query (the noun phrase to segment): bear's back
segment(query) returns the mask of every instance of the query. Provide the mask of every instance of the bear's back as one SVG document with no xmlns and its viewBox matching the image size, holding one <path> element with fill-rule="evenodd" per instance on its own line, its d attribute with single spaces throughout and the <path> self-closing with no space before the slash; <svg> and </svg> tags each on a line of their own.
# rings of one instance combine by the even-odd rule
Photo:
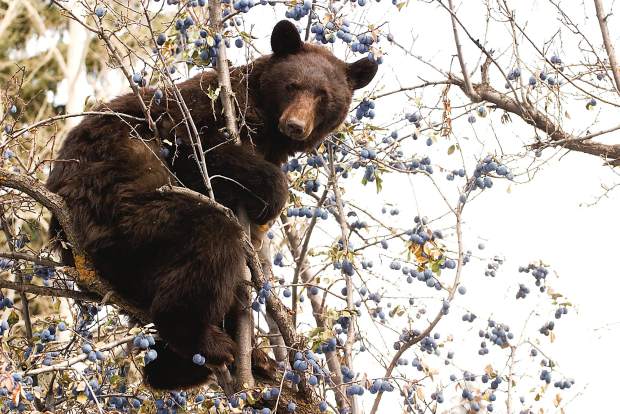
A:
<svg viewBox="0 0 620 414">
<path fill-rule="evenodd" d="M 108 214 L 107 210 L 113 210 L 115 204 L 125 197 L 134 194 L 156 189 L 169 182 L 169 174 L 158 155 L 159 146 L 152 136 L 145 124 L 137 119 L 112 115 L 88 115 L 69 132 L 56 156 L 52 170 L 47 181 L 47 188 L 62 196 L 70 208 L 82 208 L 97 217 Z M 100 106 L 92 111 L 97 112 L 115 112 L 137 118 L 143 118 L 135 96 L 125 95 Z M 137 139 L 132 136 L 139 136 L 143 139 Z"/>
</svg>

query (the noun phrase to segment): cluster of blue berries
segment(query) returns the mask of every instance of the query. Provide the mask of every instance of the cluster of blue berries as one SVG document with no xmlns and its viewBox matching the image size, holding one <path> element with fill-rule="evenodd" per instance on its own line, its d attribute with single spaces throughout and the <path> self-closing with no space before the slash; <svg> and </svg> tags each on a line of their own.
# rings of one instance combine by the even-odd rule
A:
<svg viewBox="0 0 620 414">
<path fill-rule="evenodd" d="M 312 155 L 308 156 L 307 160 L 307 164 L 308 166 L 317 168 L 322 167 L 325 165 L 325 158 L 320 154 L 316 155 Z"/>
<path fill-rule="evenodd" d="M 240 12 L 244 13 L 248 13 L 251 8 L 255 6 L 255 1 L 253 0 L 235 0 L 233 3 L 233 9 Z"/>
<path fill-rule="evenodd" d="M 453 181 L 455 178 L 457 176 L 462 178 L 465 177 L 465 170 L 461 168 L 461 169 L 456 170 L 452 170 L 451 172 L 447 174 L 446 179 L 449 181 Z"/>
<path fill-rule="evenodd" d="M 99 350 L 94 350 L 92 345 L 88 343 L 84 343 L 83 345 L 82 343 L 81 349 L 82 353 L 87 355 L 87 360 L 91 362 L 94 362 L 101 361 L 105 360 L 105 357 L 102 352 L 98 351 Z"/>
<path fill-rule="evenodd" d="M 0 323 L 0 336 L 1 336 L 10 329 L 10 327 L 8 323 L 8 321 L 3 319 Z"/>
<path fill-rule="evenodd" d="M 437 403 L 442 404 L 445 400 L 442 392 L 440 391 L 436 392 L 433 392 L 431 395 L 431 399 L 437 401 Z"/>
<path fill-rule="evenodd" d="M 388 381 L 384 379 L 375 379 L 369 389 L 370 394 L 375 394 L 379 392 L 390 392 L 394 391 L 394 386 Z"/>
<path fill-rule="evenodd" d="M 529 288 L 522 284 L 519 284 L 519 289 L 516 295 L 516 299 L 520 299 L 521 298 L 525 299 L 526 297 L 530 292 Z"/>
<path fill-rule="evenodd" d="M 540 333 L 546 336 L 549 336 L 551 332 L 554 329 L 555 325 L 554 321 L 549 321 L 543 324 L 543 325 L 539 330 Z"/>
<path fill-rule="evenodd" d="M 183 410 L 183 409 L 187 404 L 187 393 L 184 391 L 172 391 L 168 397 L 156 399 L 154 402 L 157 414 L 176 414 L 179 409 Z M 132 406 L 135 408 L 139 408 L 141 404 L 136 407 L 137 402 L 132 400 Z M 222 403 L 218 401 L 218 405 Z"/>
<path fill-rule="evenodd" d="M 515 68 L 508 72 L 507 78 L 509 81 L 513 81 L 516 80 L 521 77 L 521 71 L 519 68 Z"/>
<path fill-rule="evenodd" d="M 13 302 L 10 298 L 6 297 L 2 297 L 0 300 L 0 310 L 2 310 L 6 308 L 13 308 L 14 303 Z"/>
<path fill-rule="evenodd" d="M 274 256 L 274 260 L 273 262 L 275 266 L 283 267 L 284 266 L 283 261 L 284 256 L 283 255 L 281 252 L 276 252 L 276 253 Z"/>
<path fill-rule="evenodd" d="M 53 341 L 57 338 L 55 337 L 56 331 L 56 326 L 52 324 L 47 327 L 39 332 L 35 332 L 32 337 L 39 338 L 41 343 L 45 343 L 48 342 Z M 63 326 L 64 328 L 64 323 Z"/>
<path fill-rule="evenodd" d="M 510 328 L 508 325 L 496 323 L 495 321 L 489 319 L 487 330 L 479 330 L 479 336 L 488 340 L 492 343 L 502 348 L 510 344 L 508 342 L 514 338 L 514 334 L 510 332 Z"/>
<path fill-rule="evenodd" d="M 570 389 L 572 385 L 574 385 L 575 382 L 574 379 L 568 379 L 570 380 L 565 379 L 563 380 L 554 382 L 554 386 L 555 388 L 559 388 L 560 390 L 569 389 Z"/>
<path fill-rule="evenodd" d="M 501 258 L 497 256 L 495 256 L 491 262 L 487 263 L 487 269 L 484 274 L 487 277 L 494 277 L 496 276 L 496 272 L 499 268 L 499 266 L 503 264 L 504 260 Z"/>
<path fill-rule="evenodd" d="M 367 97 L 365 97 L 360 104 L 356 110 L 355 115 L 358 120 L 362 120 L 365 117 L 372 119 L 375 117 L 375 103 Z"/>
<path fill-rule="evenodd" d="M 357 42 L 351 43 L 351 49 L 353 52 L 364 53 L 368 53 L 375 40 L 371 33 L 364 33 L 357 36 Z"/>
<path fill-rule="evenodd" d="M 336 39 L 333 34 L 334 29 L 335 31 L 335 26 L 333 22 L 327 22 L 325 26 L 318 21 L 317 21 L 312 24 L 311 29 L 311 33 L 315 34 L 314 40 L 323 44 L 334 43 Z"/>
<path fill-rule="evenodd" d="M 476 186 L 481 189 L 488 188 L 492 188 L 492 182 L 489 177 L 484 177 L 484 180 L 480 180 L 482 176 L 492 174 L 494 173 L 499 176 L 509 178 L 507 179 L 512 179 L 513 177 L 508 168 L 504 165 L 498 163 L 490 156 L 486 156 L 483 160 L 476 168 L 474 172 L 474 177 L 476 177 Z M 486 179 L 490 179 L 487 181 Z"/>
<path fill-rule="evenodd" d="M 290 19 L 293 19 L 298 21 L 309 14 L 312 8 L 312 0 L 303 0 L 303 4 L 296 4 L 285 12 L 285 16 Z M 240 0 L 238 1 L 244 1 Z"/>
<path fill-rule="evenodd" d="M 541 372 L 539 377 L 541 381 L 543 381 L 547 383 L 548 384 L 550 384 L 552 379 L 550 371 L 543 369 Z"/>
<path fill-rule="evenodd" d="M 387 144 L 391 144 L 394 140 L 398 139 L 398 131 L 393 131 L 389 134 L 391 135 L 384 136 L 382 139 L 382 143 Z"/>
<path fill-rule="evenodd" d="M 558 79 L 558 78 L 554 76 L 549 76 L 544 70 L 539 73 L 539 79 L 542 81 L 546 81 L 549 86 L 553 86 L 558 85 L 561 83 Z"/>
<path fill-rule="evenodd" d="M 436 289 L 437 290 L 441 290 L 442 288 L 441 284 L 434 274 L 432 270 L 428 268 L 424 269 L 423 271 L 419 271 L 412 267 L 409 271 L 409 275 L 407 278 L 407 282 L 410 283 L 417 279 L 419 281 L 425 283 L 427 287 Z"/>
<path fill-rule="evenodd" d="M 7 160 L 11 160 L 15 155 L 15 153 L 10 149 L 6 149 L 2 154 L 2 158 L 6 159 Z"/>
<path fill-rule="evenodd" d="M 307 193 L 316 192 L 320 189 L 321 182 L 317 179 L 309 179 L 304 182 L 304 189 Z"/>
<path fill-rule="evenodd" d="M 335 352 L 337 348 L 338 344 L 338 342 L 337 338 L 333 337 L 326 340 L 328 341 L 323 342 L 318 346 L 317 351 L 318 354 L 323 354 L 329 352 Z"/>
<path fill-rule="evenodd" d="M 477 317 L 476 315 L 470 312 L 466 312 L 462 317 L 462 321 L 468 322 L 472 323 Z"/>
<path fill-rule="evenodd" d="M 560 319 L 562 315 L 564 315 L 568 313 L 568 308 L 565 306 L 560 306 L 555 312 L 555 319 Z"/>
<path fill-rule="evenodd" d="M 261 311 L 260 310 L 260 305 L 264 304 L 267 298 L 271 293 L 273 287 L 269 281 L 266 281 L 261 288 L 258 293 L 258 295 L 257 300 L 253 301 L 252 305 L 251 305 L 253 310 L 257 312 Z"/>
<path fill-rule="evenodd" d="M 427 352 L 425 353 L 431 354 L 435 353 L 438 347 L 438 343 L 436 341 L 437 338 L 429 336 L 425 336 L 420 342 L 420 348 L 422 352 Z"/>
<path fill-rule="evenodd" d="M 287 163 L 283 164 L 282 168 L 283 172 L 295 172 L 293 171 L 301 172 L 302 170 L 302 166 L 297 158 L 292 158 L 292 159 L 287 162 Z"/>
<path fill-rule="evenodd" d="M 295 207 L 289 207 L 287 210 L 287 217 L 298 217 L 303 218 L 301 217 L 310 218 L 315 217 L 320 218 L 324 220 L 328 219 L 329 215 L 328 210 L 320 207 L 303 207 L 299 208 Z"/>
<path fill-rule="evenodd" d="M 145 74 L 141 72 L 137 72 L 132 75 L 132 81 L 135 85 L 139 86 L 144 87 L 147 85 L 147 81 L 144 75 Z"/>
<path fill-rule="evenodd" d="M 417 171 L 424 172 L 429 174 L 433 174 L 434 170 L 431 164 L 431 159 L 428 157 L 424 157 L 420 160 L 413 160 L 406 165 L 407 169 L 411 171 Z"/>
<path fill-rule="evenodd" d="M 421 125 L 420 122 L 422 118 L 421 113 L 417 111 L 413 111 L 415 112 L 405 114 L 405 119 L 411 123 L 413 123 L 419 129 Z"/>
<path fill-rule="evenodd" d="M 519 273 L 530 273 L 534 276 L 535 280 L 535 285 L 540 288 L 540 292 L 544 292 L 545 288 L 544 283 L 548 274 L 548 269 L 542 265 L 529 264 L 527 267 L 521 266 L 519 268 Z"/>
</svg>

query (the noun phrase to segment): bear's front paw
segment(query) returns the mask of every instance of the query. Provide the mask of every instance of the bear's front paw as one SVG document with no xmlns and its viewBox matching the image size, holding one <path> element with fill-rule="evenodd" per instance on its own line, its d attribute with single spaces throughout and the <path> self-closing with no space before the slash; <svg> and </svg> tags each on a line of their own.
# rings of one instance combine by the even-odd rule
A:
<svg viewBox="0 0 620 414">
<path fill-rule="evenodd" d="M 207 364 L 216 366 L 223 364 L 231 364 L 234 360 L 237 348 L 236 344 L 228 335 L 218 328 L 214 326 L 210 326 L 204 334 L 203 342 L 201 348 L 201 353 L 204 357 Z"/>
<path fill-rule="evenodd" d="M 246 206 L 246 212 L 248 217 L 251 222 L 259 225 L 263 225 L 268 223 L 278 216 L 282 209 L 282 203 L 270 204 L 261 202 L 257 202 L 251 205 Z"/>
<path fill-rule="evenodd" d="M 249 218 L 254 224 L 265 224 L 278 217 L 288 198 L 288 187 L 285 175 L 279 169 L 275 168 L 271 171 L 263 171 L 263 176 L 253 188 L 253 193 L 242 203 L 245 208 Z"/>
</svg>

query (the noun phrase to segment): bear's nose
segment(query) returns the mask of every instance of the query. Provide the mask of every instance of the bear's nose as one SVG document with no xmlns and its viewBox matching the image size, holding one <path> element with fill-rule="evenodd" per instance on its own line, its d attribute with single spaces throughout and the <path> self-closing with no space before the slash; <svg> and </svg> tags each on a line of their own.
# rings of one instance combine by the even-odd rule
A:
<svg viewBox="0 0 620 414">
<path fill-rule="evenodd" d="M 283 131 L 288 137 L 295 139 L 303 139 L 305 130 L 305 123 L 297 118 L 290 118 L 286 120 L 284 127 L 285 131 Z"/>
</svg>

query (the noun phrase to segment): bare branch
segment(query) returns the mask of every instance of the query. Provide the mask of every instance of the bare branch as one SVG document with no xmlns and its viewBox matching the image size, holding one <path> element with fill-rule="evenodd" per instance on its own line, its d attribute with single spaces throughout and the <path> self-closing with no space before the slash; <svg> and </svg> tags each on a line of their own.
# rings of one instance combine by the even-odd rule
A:
<svg viewBox="0 0 620 414">
<path fill-rule="evenodd" d="M 475 96 L 475 92 L 472 85 L 462 50 L 462 46 L 459 37 L 457 26 L 456 17 L 454 9 L 453 0 L 448 0 L 449 7 L 451 15 L 451 19 L 453 31 L 454 38 L 457 51 L 457 56 L 460 64 L 463 77 L 464 84 L 467 91 L 467 96 Z"/>
<path fill-rule="evenodd" d="M 609 60 L 615 83 L 616 91 L 620 92 L 620 68 L 617 61 L 613 44 L 611 40 L 607 24 L 607 17 L 604 12 L 602 2 L 601 0 L 593 0 L 595 6 L 597 18 L 598 20 L 603 41 Z"/>
</svg>

